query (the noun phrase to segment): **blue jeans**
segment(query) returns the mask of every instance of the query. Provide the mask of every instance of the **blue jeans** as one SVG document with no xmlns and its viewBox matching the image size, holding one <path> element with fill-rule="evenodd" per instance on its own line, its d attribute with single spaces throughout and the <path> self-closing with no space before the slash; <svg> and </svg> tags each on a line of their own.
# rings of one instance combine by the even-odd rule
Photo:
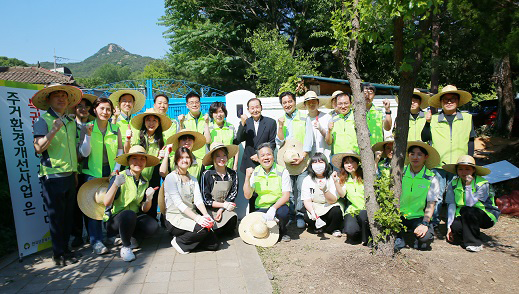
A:
<svg viewBox="0 0 519 294">
<path fill-rule="evenodd" d="M 280 238 L 287 233 L 287 229 L 286 227 L 288 223 L 289 217 L 289 207 L 285 204 L 277 209 L 276 212 L 275 217 L 278 218 L 279 222 Z M 269 208 L 257 208 L 256 211 L 261 212 L 267 212 Z"/>
<path fill-rule="evenodd" d="M 454 176 L 454 174 L 448 172 L 442 169 L 438 168 L 433 168 L 432 171 L 438 179 L 440 186 L 440 194 L 438 198 L 431 222 L 431 223 L 435 228 L 439 223 L 440 221 L 439 216 L 440 210 L 442 206 L 443 201 L 443 197 L 446 192 L 447 184 L 448 186 L 451 182 Z"/>
<path fill-rule="evenodd" d="M 102 220 L 96 220 L 89 218 L 88 219 L 88 225 L 87 227 L 89 235 L 90 243 L 93 246 L 96 242 L 101 241 L 102 243 L 103 237 L 103 230 L 102 226 L 103 226 Z M 88 175 L 85 174 L 85 182 L 87 182 L 91 180 L 96 179 L 95 177 Z"/>
</svg>

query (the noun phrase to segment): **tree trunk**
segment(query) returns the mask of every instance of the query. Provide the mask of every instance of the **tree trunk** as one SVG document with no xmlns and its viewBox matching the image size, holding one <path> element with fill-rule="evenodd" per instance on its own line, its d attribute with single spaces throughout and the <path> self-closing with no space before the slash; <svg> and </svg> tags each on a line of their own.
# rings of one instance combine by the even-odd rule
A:
<svg viewBox="0 0 519 294">
<path fill-rule="evenodd" d="M 434 14 L 433 16 L 432 29 L 431 29 L 433 45 L 432 44 L 431 63 L 431 88 L 430 86 L 431 93 L 436 94 L 438 93 L 439 85 L 439 71 L 440 49 L 440 29 L 441 31 L 440 24 L 440 20 L 438 14 Z"/>
<path fill-rule="evenodd" d="M 507 54 L 501 58 L 496 59 L 494 69 L 494 81 L 496 86 L 496 90 L 498 98 L 498 106 L 497 129 L 502 131 L 507 138 L 510 138 L 512 134 L 512 127 L 514 122 L 515 108 L 515 104 L 511 74 L 510 59 L 509 54 Z"/>
<path fill-rule="evenodd" d="M 374 186 L 376 175 L 374 156 L 371 147 L 369 135 L 369 131 L 366 118 L 366 108 L 364 96 L 361 90 L 361 79 L 357 68 L 358 46 L 358 42 L 357 38 L 352 38 L 348 46 L 348 51 L 347 60 L 343 60 L 344 68 L 349 80 L 352 91 L 354 96 L 353 101 L 355 126 L 357 138 L 363 170 L 365 199 L 370 229 L 374 238 L 381 232 L 381 228 L 377 224 L 374 219 L 375 214 L 380 208 L 376 198 Z M 376 244 L 376 253 L 385 256 L 393 256 L 394 252 L 393 243 L 382 242 Z M 353 5 L 354 9 L 354 15 L 352 21 L 352 26 L 353 34 L 358 34 L 360 27 L 358 5 L 358 0 L 355 0 Z"/>
</svg>

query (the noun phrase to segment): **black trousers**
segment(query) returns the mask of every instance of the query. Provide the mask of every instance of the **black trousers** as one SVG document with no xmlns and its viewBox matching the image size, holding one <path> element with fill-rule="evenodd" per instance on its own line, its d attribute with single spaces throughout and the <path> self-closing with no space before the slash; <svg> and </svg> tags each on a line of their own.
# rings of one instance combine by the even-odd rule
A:
<svg viewBox="0 0 519 294">
<path fill-rule="evenodd" d="M 495 224 L 490 217 L 482 210 L 478 208 L 474 207 L 469 207 L 465 206 L 460 209 L 460 216 L 456 217 L 451 225 L 451 229 L 455 242 L 459 242 L 462 241 L 464 246 L 479 246 L 483 244 L 480 238 L 480 228 L 487 229 L 491 227 Z"/>
<path fill-rule="evenodd" d="M 228 221 L 224 226 L 214 230 L 218 237 L 227 235 L 228 236 L 234 236 L 238 221 L 238 219 L 237 215 L 236 215 L 231 218 Z"/>
<path fill-rule="evenodd" d="M 343 225 L 343 214 L 340 206 L 334 206 L 325 214 L 319 217 L 327 224 L 322 228 L 325 232 L 329 234 L 333 233 L 333 231 L 337 230 L 341 230 Z M 308 215 L 305 208 L 304 211 L 304 219 L 307 224 L 309 229 L 315 230 L 316 229 L 315 225 L 316 221 L 312 220 Z"/>
<path fill-rule="evenodd" d="M 71 234 L 75 238 L 82 238 L 83 232 L 83 223 L 85 226 L 85 228 L 87 228 L 88 222 L 88 218 L 80 209 L 77 201 L 75 201 L 75 206 L 73 218 L 73 226 Z M 79 192 L 79 190 L 84 183 L 84 175 L 82 174 L 78 174 L 77 179 L 78 177 L 78 181 L 76 191 Z"/>
<path fill-rule="evenodd" d="M 343 233 L 347 234 L 349 238 L 356 239 L 361 238 L 362 243 L 367 244 L 371 235 L 368 221 L 367 212 L 366 210 L 362 210 L 354 216 L 350 214 L 346 214 L 344 218 L 344 226 Z"/>
<path fill-rule="evenodd" d="M 409 220 L 402 216 L 401 219 L 403 225 L 407 227 L 407 232 L 411 232 L 418 242 L 419 249 L 421 245 L 422 244 L 427 244 L 428 246 L 433 242 L 434 238 L 434 231 L 432 223 L 429 224 L 428 229 L 428 230 L 425 236 L 421 238 L 416 237 L 416 235 L 414 235 L 414 230 L 420 225 L 423 220 L 423 217 L 412 219 Z M 402 238 L 403 233 L 401 231 L 398 235 L 398 237 Z"/>
<path fill-rule="evenodd" d="M 156 220 L 145 214 L 137 216 L 135 212 L 131 210 L 123 210 L 111 218 L 107 222 L 107 236 L 114 236 L 119 233 L 123 246 L 128 247 L 132 244 L 130 240 L 132 236 L 138 238 L 143 238 L 151 236 L 158 230 L 158 224 Z"/>
<path fill-rule="evenodd" d="M 289 209 L 288 205 L 285 204 L 277 209 L 276 212 L 275 216 L 279 221 L 278 226 L 279 224 L 280 238 L 286 234 L 287 234 L 287 226 L 289 219 Z M 264 213 L 268 211 L 268 208 L 257 208 L 256 211 L 260 212 L 264 212 Z"/>
<path fill-rule="evenodd" d="M 50 232 L 52 240 L 52 245 L 54 256 L 59 256 L 69 251 L 68 243 L 72 229 L 74 209 L 77 202 L 76 197 L 75 175 L 71 175 L 70 176 L 58 178 L 40 178 L 42 185 L 42 191 L 43 197 L 47 210 L 50 228 Z"/>
<path fill-rule="evenodd" d="M 198 248 L 204 250 L 216 251 L 219 247 L 219 243 L 215 233 L 213 230 L 208 230 L 202 227 L 198 224 L 195 225 L 194 231 L 183 230 L 174 226 L 168 221 L 166 219 L 166 229 L 171 235 L 176 237 L 177 243 L 182 250 L 186 252 L 190 252 Z"/>
<path fill-rule="evenodd" d="M 151 217 L 151 218 L 156 219 L 157 215 L 158 199 L 159 189 L 155 191 L 152 199 L 152 203 L 150 208 L 146 214 Z M 149 181 L 149 187 L 160 187 L 160 183 L 161 179 L 159 172 L 160 165 L 158 165 L 154 167 L 152 176 L 150 180 Z"/>
</svg>

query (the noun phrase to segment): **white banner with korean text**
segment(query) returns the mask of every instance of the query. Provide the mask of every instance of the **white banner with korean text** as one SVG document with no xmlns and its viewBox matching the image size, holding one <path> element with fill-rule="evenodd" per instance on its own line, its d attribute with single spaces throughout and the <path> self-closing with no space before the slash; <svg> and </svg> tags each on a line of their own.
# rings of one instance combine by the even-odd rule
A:
<svg viewBox="0 0 519 294">
<path fill-rule="evenodd" d="M 33 145 L 33 125 L 39 117 L 42 112 L 34 107 L 31 102 L 31 98 L 38 90 L 43 89 L 43 85 L 38 85 L 0 80 L 0 127 L 7 169 L 9 185 L 16 230 L 18 249 L 20 258 L 47 248 L 51 247 L 51 241 L 47 214 L 42 195 L 38 174 L 40 161 L 35 152 Z"/>
</svg>

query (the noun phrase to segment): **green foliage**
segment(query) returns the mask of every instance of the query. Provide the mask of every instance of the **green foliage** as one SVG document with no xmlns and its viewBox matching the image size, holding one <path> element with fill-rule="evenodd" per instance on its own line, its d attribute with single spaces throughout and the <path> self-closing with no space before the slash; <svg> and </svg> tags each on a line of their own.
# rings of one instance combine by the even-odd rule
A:
<svg viewBox="0 0 519 294">
<path fill-rule="evenodd" d="M 380 209 L 375 212 L 374 219 L 375 221 L 381 229 L 379 235 L 374 236 L 374 242 L 377 243 L 381 241 L 385 241 L 389 236 L 400 232 L 404 227 L 401 222 L 401 214 L 398 205 L 398 201 L 394 196 L 391 187 L 391 179 L 389 173 L 381 173 L 379 178 L 375 181 L 375 193 Z"/>
<path fill-rule="evenodd" d="M 155 60 L 151 62 L 145 67 L 143 72 L 138 74 L 138 77 L 135 79 L 163 79 L 174 78 L 174 71 L 173 66 L 171 66 L 165 58 L 160 60 Z"/>
<path fill-rule="evenodd" d="M 10 58 L 2 56 L 0 56 L 0 67 L 12 67 L 16 66 L 27 67 L 30 66 L 25 62 L 21 60 L 14 58 Z"/>
<path fill-rule="evenodd" d="M 80 78 L 77 79 L 79 83 L 87 88 L 92 88 L 101 85 L 131 79 L 132 75 L 131 69 L 127 66 L 121 66 L 110 64 L 105 64 L 95 70 L 95 71 L 91 77 L 82 79 Z"/>
<path fill-rule="evenodd" d="M 248 77 L 256 79 L 256 86 L 261 96 L 273 96 L 277 95 L 282 84 L 290 78 L 294 81 L 294 76 L 305 74 L 314 75 L 320 74 L 315 70 L 317 63 L 312 60 L 312 55 L 299 51 L 292 56 L 286 37 L 279 35 L 278 30 L 271 30 L 261 29 L 254 32 L 253 36 L 245 39 L 250 45 L 256 57 L 247 71 Z"/>
</svg>

